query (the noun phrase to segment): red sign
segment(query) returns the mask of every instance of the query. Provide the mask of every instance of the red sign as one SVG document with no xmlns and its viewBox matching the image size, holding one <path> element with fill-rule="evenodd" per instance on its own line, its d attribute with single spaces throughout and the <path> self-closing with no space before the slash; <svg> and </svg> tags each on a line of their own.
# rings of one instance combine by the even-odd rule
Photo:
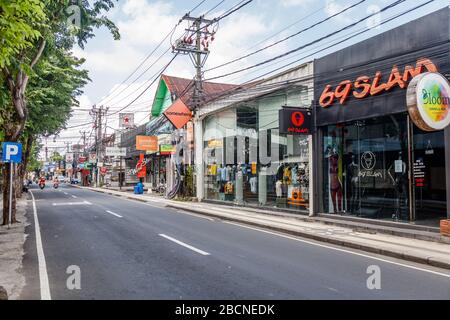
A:
<svg viewBox="0 0 450 320">
<path fill-rule="evenodd" d="M 136 174 L 138 178 L 145 178 L 146 176 L 146 162 L 144 156 L 144 154 L 140 154 L 140 158 L 136 166 Z"/>
<path fill-rule="evenodd" d="M 279 113 L 279 127 L 280 133 L 285 134 L 290 134 L 307 135 L 311 134 L 312 120 L 312 116 L 310 111 L 308 110 L 296 108 L 291 108 L 287 107 L 280 110 Z"/>
<path fill-rule="evenodd" d="M 176 127 L 174 128 L 180 129 L 183 127 L 191 120 L 192 116 L 192 111 L 184 104 L 182 100 L 178 99 L 175 103 L 164 112 L 164 114 L 169 121 Z"/>
<path fill-rule="evenodd" d="M 359 77 L 353 82 L 349 80 L 343 80 L 334 90 L 330 84 L 326 86 L 319 100 L 320 105 L 324 108 L 330 107 L 335 101 L 337 99 L 341 105 L 344 105 L 351 95 L 358 99 L 363 99 L 369 95 L 373 96 L 391 90 L 396 87 L 400 87 L 402 89 L 406 89 L 409 81 L 413 78 L 427 70 L 430 72 L 437 72 L 437 68 L 429 59 L 423 58 L 417 61 L 415 68 L 411 66 L 406 66 L 402 76 L 397 66 L 394 66 L 392 70 L 387 83 L 381 83 L 382 76 L 382 72 L 378 71 L 372 79 L 367 76 L 363 76 Z"/>
<path fill-rule="evenodd" d="M 107 173 L 107 168 L 105 167 L 101 167 L 100 170 L 101 175 L 105 176 Z"/>
<path fill-rule="evenodd" d="M 79 157 L 78 162 L 81 163 L 85 163 L 87 159 L 86 157 Z"/>
</svg>

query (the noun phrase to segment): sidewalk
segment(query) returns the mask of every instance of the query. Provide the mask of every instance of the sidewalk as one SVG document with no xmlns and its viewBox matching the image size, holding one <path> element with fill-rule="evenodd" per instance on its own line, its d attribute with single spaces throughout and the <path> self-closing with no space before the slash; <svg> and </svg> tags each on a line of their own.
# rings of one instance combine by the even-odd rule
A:
<svg viewBox="0 0 450 320">
<path fill-rule="evenodd" d="M 28 201 L 27 200 L 27 194 L 24 194 L 22 198 L 17 201 L 17 208 L 16 217 L 21 223 L 12 225 L 10 230 L 5 226 L 0 226 L 0 286 L 7 290 L 6 291 L 9 299 L 12 300 L 18 299 L 21 292 L 25 284 L 25 278 L 21 271 L 22 265 L 22 260 L 24 253 L 23 247 L 26 237 L 25 232 L 25 228 L 27 224 L 27 220 L 25 215 Z M 0 204 L 0 222 L 1 221 L 2 207 Z M 2 198 L 0 195 L 0 203 L 1 204 Z"/>
<path fill-rule="evenodd" d="M 349 222 L 342 223 L 338 221 L 334 223 L 328 218 L 297 216 L 282 214 L 277 214 L 271 211 L 223 206 L 207 203 L 189 203 L 188 207 L 185 202 L 175 201 L 149 194 L 140 195 L 108 189 L 92 188 L 84 188 L 94 191 L 124 197 L 143 202 L 153 203 L 158 202 L 170 208 L 191 212 L 225 220 L 244 224 L 301 237 L 369 252 L 442 268 L 450 269 L 450 238 L 439 235 L 431 232 L 397 230 L 399 235 L 405 233 L 405 236 L 397 236 L 393 227 L 374 226 L 374 228 L 365 223 Z M 383 228 L 387 228 L 386 232 L 379 232 Z M 412 234 L 417 235 L 412 238 Z M 428 241 L 432 239 L 437 241 Z"/>
</svg>

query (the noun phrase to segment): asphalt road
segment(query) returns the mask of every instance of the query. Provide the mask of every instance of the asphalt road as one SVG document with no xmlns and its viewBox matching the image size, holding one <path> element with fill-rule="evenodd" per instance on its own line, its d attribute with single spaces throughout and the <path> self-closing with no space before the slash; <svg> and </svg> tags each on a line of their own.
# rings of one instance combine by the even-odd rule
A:
<svg viewBox="0 0 450 320">
<path fill-rule="evenodd" d="M 63 185 L 58 191 L 48 187 L 43 190 L 31 189 L 34 196 L 42 241 L 36 240 L 34 213 L 31 205 L 27 214 L 30 225 L 26 230 L 29 235 L 25 244 L 24 268 L 26 279 L 26 284 L 21 299 L 40 299 L 46 284 L 44 275 L 48 277 L 49 291 L 52 299 L 302 299 L 450 299 L 450 272 L 443 270 L 361 252 L 330 246 L 304 239 L 286 236 L 168 209 L 156 202 L 152 205 Z M 367 286 L 368 269 L 371 265 L 379 268 L 381 289 L 370 290 Z M 81 289 L 69 290 L 67 280 L 74 273 L 68 274 L 67 269 L 71 266 L 79 267 Z M 42 242 L 41 264 L 39 269 L 38 246 Z"/>
</svg>

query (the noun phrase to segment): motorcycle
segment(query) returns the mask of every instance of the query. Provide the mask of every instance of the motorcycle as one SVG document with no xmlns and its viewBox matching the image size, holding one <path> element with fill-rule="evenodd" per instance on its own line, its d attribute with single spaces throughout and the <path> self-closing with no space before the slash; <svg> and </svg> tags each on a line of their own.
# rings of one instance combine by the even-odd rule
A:
<svg viewBox="0 0 450 320">
<path fill-rule="evenodd" d="M 54 189 L 58 189 L 59 185 L 59 183 L 54 183 L 53 185 Z"/>
<path fill-rule="evenodd" d="M 39 186 L 42 191 L 45 187 L 45 183 L 44 182 L 40 182 L 39 185 Z"/>
</svg>

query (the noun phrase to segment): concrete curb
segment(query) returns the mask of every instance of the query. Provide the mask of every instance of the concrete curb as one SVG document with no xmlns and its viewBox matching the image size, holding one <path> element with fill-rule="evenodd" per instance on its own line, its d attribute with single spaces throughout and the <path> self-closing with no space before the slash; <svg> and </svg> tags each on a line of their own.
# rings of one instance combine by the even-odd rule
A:
<svg viewBox="0 0 450 320">
<path fill-rule="evenodd" d="M 227 221 L 236 222 L 247 225 L 261 228 L 286 234 L 291 235 L 340 246 L 386 256 L 412 262 L 450 270 L 450 263 L 431 257 L 422 257 L 388 249 L 384 249 L 374 246 L 363 245 L 356 242 L 342 239 L 337 239 L 329 237 L 298 230 L 294 230 L 271 225 L 261 222 L 249 221 L 241 217 L 234 217 L 224 216 L 218 213 L 210 212 L 202 209 L 185 206 L 175 203 L 167 203 L 165 207 L 199 214 Z M 101 193 L 108 194 L 133 200 L 146 203 L 152 203 L 144 199 L 139 199 L 126 194 L 122 195 L 108 192 L 108 190 L 104 190 L 85 187 L 73 186 L 82 189 L 86 188 L 86 189 Z"/>
<path fill-rule="evenodd" d="M 258 227 L 265 229 L 282 233 L 301 237 L 317 241 L 359 250 L 382 255 L 422 264 L 428 265 L 445 269 L 450 270 L 450 263 L 432 258 L 426 258 L 408 254 L 397 251 L 379 248 L 374 246 L 362 245 L 352 241 L 330 238 L 325 236 L 319 235 L 297 230 L 292 230 L 279 227 L 238 218 L 224 216 L 194 208 L 184 207 L 180 205 L 169 204 L 165 207 L 186 211 L 233 222 L 238 222 L 242 224 Z"/>
</svg>

